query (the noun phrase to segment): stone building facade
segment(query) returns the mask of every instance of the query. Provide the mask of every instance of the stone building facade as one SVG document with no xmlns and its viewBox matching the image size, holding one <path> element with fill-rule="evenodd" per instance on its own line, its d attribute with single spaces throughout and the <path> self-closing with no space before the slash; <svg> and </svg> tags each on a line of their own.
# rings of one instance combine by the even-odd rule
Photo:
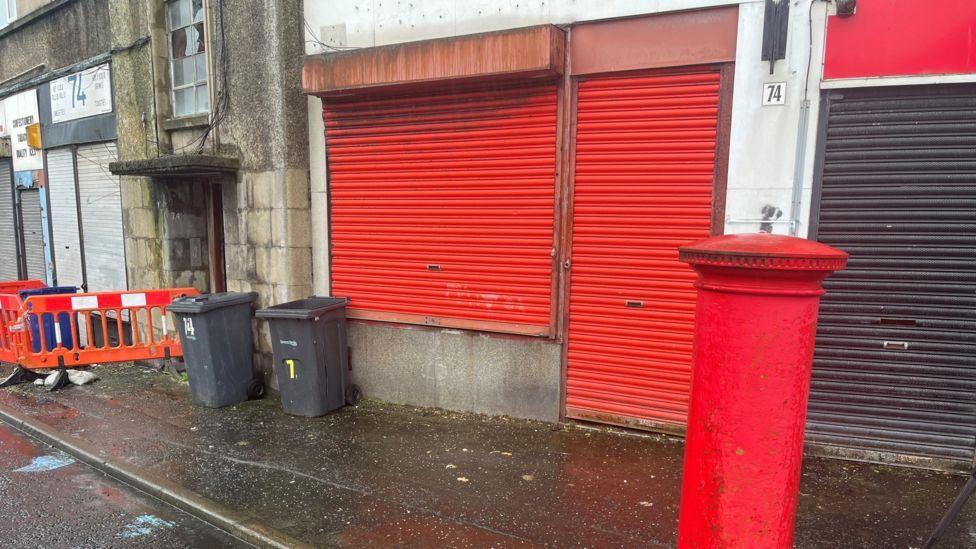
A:
<svg viewBox="0 0 976 549">
<path fill-rule="evenodd" d="M 174 21 L 167 19 L 176 2 L 136 0 L 57 0 L 34 3 L 0 32 L 0 101 L 15 93 L 42 87 L 45 82 L 106 62 L 111 69 L 114 142 L 118 152 L 106 177 L 119 176 L 124 258 L 119 258 L 118 269 L 125 269 L 129 288 L 193 286 L 202 291 L 256 291 L 259 307 L 311 294 L 311 261 L 306 100 L 300 89 L 301 59 L 304 53 L 300 0 L 272 2 L 212 0 L 184 1 L 193 12 L 190 30 L 206 76 L 200 101 L 208 107 L 176 115 L 170 44 Z M 270 342 L 265 329 L 257 333 L 257 368 L 270 378 Z M 58 281 L 57 261 L 48 261 L 48 282 Z M 50 210 L 48 222 L 54 228 L 60 222 Z"/>
</svg>

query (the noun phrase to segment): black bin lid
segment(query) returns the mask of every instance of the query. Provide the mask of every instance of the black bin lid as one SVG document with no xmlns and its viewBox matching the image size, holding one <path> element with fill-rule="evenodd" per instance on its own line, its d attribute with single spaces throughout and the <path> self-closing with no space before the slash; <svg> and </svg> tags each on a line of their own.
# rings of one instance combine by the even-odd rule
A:
<svg viewBox="0 0 976 549">
<path fill-rule="evenodd" d="M 252 303 L 257 297 L 257 292 L 221 292 L 188 297 L 181 297 L 176 299 L 169 305 L 168 310 L 172 312 L 194 314 L 245 303 Z"/>
<path fill-rule="evenodd" d="M 272 319 L 313 319 L 321 316 L 328 312 L 345 307 L 348 303 L 348 298 L 340 297 L 330 297 L 312 296 L 307 298 L 284 303 L 256 311 L 256 317 Z"/>
</svg>

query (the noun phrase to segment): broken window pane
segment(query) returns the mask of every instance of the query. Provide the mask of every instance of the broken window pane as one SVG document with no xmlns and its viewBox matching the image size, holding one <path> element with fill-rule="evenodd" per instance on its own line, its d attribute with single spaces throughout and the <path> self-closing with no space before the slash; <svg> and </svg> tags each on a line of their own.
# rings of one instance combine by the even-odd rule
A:
<svg viewBox="0 0 976 549">
<path fill-rule="evenodd" d="M 192 22 L 203 22 L 203 0 L 192 0 Z"/>
<path fill-rule="evenodd" d="M 175 59 L 196 54 L 205 50 L 204 43 L 203 26 L 202 22 L 198 24 L 180 29 L 171 33 L 171 56 Z"/>
<path fill-rule="evenodd" d="M 177 117 L 186 116 L 209 111 L 209 100 L 207 82 L 207 65 L 204 29 L 204 0 L 172 0 L 166 2 L 167 20 L 169 27 L 169 51 L 172 75 L 172 104 L 173 116 Z"/>
<path fill-rule="evenodd" d="M 187 28 L 193 30 L 190 34 L 196 44 L 196 52 L 201 52 L 205 51 L 204 31 L 204 27 L 203 23 L 198 23 L 191 27 Z"/>
<path fill-rule="evenodd" d="M 183 28 L 170 34 L 171 58 L 177 58 L 184 57 L 186 54 L 187 45 L 186 34 Z"/>
</svg>

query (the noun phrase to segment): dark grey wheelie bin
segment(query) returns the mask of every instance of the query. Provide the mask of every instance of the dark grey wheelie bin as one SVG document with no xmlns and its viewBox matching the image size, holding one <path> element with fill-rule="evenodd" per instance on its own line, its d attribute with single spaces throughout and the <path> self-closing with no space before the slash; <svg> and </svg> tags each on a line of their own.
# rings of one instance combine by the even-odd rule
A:
<svg viewBox="0 0 976 549">
<path fill-rule="evenodd" d="M 359 389 L 348 381 L 348 358 L 345 311 L 348 299 L 331 297 L 310 297 L 277 305 L 257 311 L 256 316 L 269 321 L 274 359 L 274 366 L 284 411 L 288 414 L 311 417 L 320 416 L 348 404 L 353 404 L 359 400 Z"/>
<path fill-rule="evenodd" d="M 167 309 L 175 314 L 186 364 L 192 399 L 195 404 L 215 408 L 236 404 L 251 398 L 258 398 L 264 395 L 264 384 L 255 378 L 252 365 L 253 341 L 251 322 L 251 307 L 258 294 L 252 293 L 225 292 L 175 299 Z"/>
</svg>

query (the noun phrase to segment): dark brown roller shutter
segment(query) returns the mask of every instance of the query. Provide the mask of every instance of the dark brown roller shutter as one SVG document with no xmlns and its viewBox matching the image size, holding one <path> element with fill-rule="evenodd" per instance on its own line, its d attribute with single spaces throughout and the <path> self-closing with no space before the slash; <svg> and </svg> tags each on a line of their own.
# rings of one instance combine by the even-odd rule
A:
<svg viewBox="0 0 976 549">
<path fill-rule="evenodd" d="M 851 253 L 848 268 L 827 280 L 818 329 L 808 421 L 808 441 L 840 447 L 878 452 L 901 459 L 930 458 L 949 467 L 971 465 L 976 444 L 976 85 L 847 90 L 828 95 L 822 156 L 819 213 L 815 210 L 817 239 Z"/>
</svg>

